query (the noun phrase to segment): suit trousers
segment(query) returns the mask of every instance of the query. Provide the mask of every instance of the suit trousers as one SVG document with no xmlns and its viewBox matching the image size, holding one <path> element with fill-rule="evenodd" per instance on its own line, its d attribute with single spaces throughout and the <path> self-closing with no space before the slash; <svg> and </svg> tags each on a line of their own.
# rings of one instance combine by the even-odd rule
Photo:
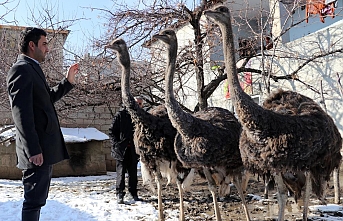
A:
<svg viewBox="0 0 343 221">
<path fill-rule="evenodd" d="M 122 161 L 116 160 L 116 171 L 117 175 L 116 186 L 116 190 L 117 194 L 123 197 L 125 194 L 124 189 L 125 191 L 125 173 L 128 172 L 128 190 L 131 194 L 133 196 L 137 196 L 137 182 L 138 184 L 137 175 L 137 164 L 138 162 L 136 156 L 130 156 L 132 155 L 131 151 L 127 150 L 125 153 L 124 160 Z"/>
<path fill-rule="evenodd" d="M 22 180 L 24 188 L 24 198 L 22 210 L 22 221 L 39 221 L 41 208 L 46 204 L 46 200 L 48 196 L 52 174 L 52 165 L 43 166 L 37 167 L 30 169 L 23 170 L 23 175 Z"/>
</svg>

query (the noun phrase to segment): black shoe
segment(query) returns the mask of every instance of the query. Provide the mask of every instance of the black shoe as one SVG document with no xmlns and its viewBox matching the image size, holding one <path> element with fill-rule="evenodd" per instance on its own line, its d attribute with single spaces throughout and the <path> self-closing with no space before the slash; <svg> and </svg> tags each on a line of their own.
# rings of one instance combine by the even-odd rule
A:
<svg viewBox="0 0 343 221">
<path fill-rule="evenodd" d="M 124 202 L 123 197 L 124 199 L 123 195 L 119 195 L 118 193 L 117 198 L 117 203 L 120 204 L 124 204 Z"/>
<path fill-rule="evenodd" d="M 137 196 L 133 196 L 134 201 L 144 201 L 142 199 Z"/>
</svg>

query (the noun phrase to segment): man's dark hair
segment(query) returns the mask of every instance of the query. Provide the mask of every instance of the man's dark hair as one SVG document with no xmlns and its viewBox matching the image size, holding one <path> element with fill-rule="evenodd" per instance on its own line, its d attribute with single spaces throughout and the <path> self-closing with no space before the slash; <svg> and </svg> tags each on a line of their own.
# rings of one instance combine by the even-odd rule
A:
<svg viewBox="0 0 343 221">
<path fill-rule="evenodd" d="M 29 42 L 32 41 L 33 41 L 36 46 L 38 45 L 38 42 L 42 35 L 43 36 L 47 37 L 47 33 L 42 29 L 31 27 L 27 27 L 26 29 L 21 32 L 20 39 L 19 48 L 21 53 L 27 53 L 28 49 Z"/>
</svg>

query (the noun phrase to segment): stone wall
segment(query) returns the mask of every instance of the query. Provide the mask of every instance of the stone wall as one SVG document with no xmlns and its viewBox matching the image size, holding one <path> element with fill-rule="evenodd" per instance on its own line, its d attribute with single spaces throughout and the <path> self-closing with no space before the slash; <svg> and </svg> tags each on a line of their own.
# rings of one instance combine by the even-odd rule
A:
<svg viewBox="0 0 343 221">
<path fill-rule="evenodd" d="M 104 146 L 102 141 L 91 141 L 83 143 L 67 143 L 67 147 L 70 159 L 61 162 L 54 165 L 53 177 L 70 176 L 79 176 L 98 175 L 102 175 L 106 174 L 106 164 L 104 150 Z"/>
<path fill-rule="evenodd" d="M 70 160 L 65 160 L 54 165 L 53 173 L 53 177 L 70 176 L 77 176 L 100 175 L 105 175 L 107 170 L 106 165 L 104 142 L 102 141 L 90 141 L 83 143 L 67 143 L 67 148 L 70 156 Z M 15 142 L 12 142 L 10 146 L 0 145 L 0 179 L 21 179 L 22 175 L 21 170 L 16 167 L 17 160 L 16 156 L 15 147 Z"/>
<path fill-rule="evenodd" d="M 59 117 L 60 121 L 62 127 L 82 127 L 80 128 L 95 127 L 100 131 L 104 133 L 108 134 L 108 130 L 112 122 L 113 118 L 112 114 L 115 114 L 118 109 L 118 107 L 114 105 L 109 106 L 103 105 L 102 106 L 90 107 L 83 107 L 82 109 L 78 109 L 77 112 L 73 110 L 68 111 L 68 113 L 63 113 L 63 117 Z"/>
<path fill-rule="evenodd" d="M 77 127 L 82 128 L 93 127 L 104 133 L 108 135 L 109 133 L 109 128 L 111 125 L 113 120 L 113 116 L 119 109 L 119 107 L 113 104 L 114 105 L 105 105 L 94 107 L 86 107 L 76 112 L 71 111 L 64 117 L 59 117 L 60 121 L 62 127 L 66 127 L 73 128 Z M 104 151 L 107 169 L 107 171 L 115 171 L 115 161 L 110 154 L 111 150 L 111 144 L 109 140 L 105 140 L 104 143 Z"/>
<path fill-rule="evenodd" d="M 12 145 L 7 146 L 3 145 L 0 145 L 0 178 L 5 179 L 21 179 L 22 175 L 22 174 L 21 170 L 16 167 L 17 159 L 15 149 L 15 142 L 14 142 L 10 144 Z"/>
<path fill-rule="evenodd" d="M 7 101 L 2 102 L 5 104 L 1 104 L 0 107 L 0 128 L 1 126 L 2 125 L 9 125 L 13 124 L 12 114 L 10 108 L 8 99 L 5 100 Z"/>
</svg>

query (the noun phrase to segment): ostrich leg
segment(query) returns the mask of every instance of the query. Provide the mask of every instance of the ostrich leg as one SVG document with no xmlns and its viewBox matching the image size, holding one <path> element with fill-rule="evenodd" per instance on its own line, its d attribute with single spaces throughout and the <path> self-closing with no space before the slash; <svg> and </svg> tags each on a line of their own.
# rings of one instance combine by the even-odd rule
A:
<svg viewBox="0 0 343 221">
<path fill-rule="evenodd" d="M 278 221 L 284 221 L 285 205 L 286 207 L 287 197 L 287 190 L 286 186 L 283 181 L 282 177 L 280 173 L 276 173 L 275 176 L 275 181 L 277 185 L 278 195 L 278 202 L 279 206 L 278 215 Z"/>
<path fill-rule="evenodd" d="M 267 199 L 269 198 L 268 193 L 269 195 L 269 191 L 271 184 L 272 180 L 272 176 L 268 174 L 264 174 L 266 175 L 263 175 L 264 185 L 264 198 Z"/>
<path fill-rule="evenodd" d="M 243 195 L 242 182 L 242 177 L 240 176 L 234 176 L 234 185 L 236 186 L 236 190 L 237 189 L 239 194 L 242 201 L 242 205 L 246 215 L 247 221 L 250 221 L 251 220 L 250 217 L 247 207 L 244 194 Z"/>
<path fill-rule="evenodd" d="M 335 168 L 333 172 L 333 177 L 334 187 L 334 191 L 335 195 L 334 202 L 335 204 L 339 204 L 340 202 L 340 188 L 339 173 L 340 167 L 336 168 Z"/>
<path fill-rule="evenodd" d="M 246 193 L 248 184 L 251 176 L 253 175 L 249 172 L 250 171 L 244 170 L 242 178 L 242 189 L 244 194 Z"/>
<path fill-rule="evenodd" d="M 162 186 L 161 181 L 162 177 L 160 172 L 158 170 L 155 175 L 156 182 L 157 186 L 158 198 L 158 211 L 159 221 L 164 221 L 163 209 L 162 200 Z"/>
<path fill-rule="evenodd" d="M 180 181 L 178 179 L 177 181 L 177 185 L 179 192 L 180 208 L 179 221 L 185 221 L 184 212 L 184 208 L 183 193 L 182 185 Z"/>
<path fill-rule="evenodd" d="M 217 200 L 217 196 L 216 191 L 217 191 L 216 186 L 216 184 L 208 168 L 203 168 L 204 173 L 206 178 L 208 182 L 209 189 L 211 193 L 212 194 L 214 207 L 216 219 L 218 221 L 222 221 L 219 208 Z"/>
<path fill-rule="evenodd" d="M 304 201 L 303 216 L 303 220 L 307 221 L 308 209 L 309 201 L 311 189 L 311 177 L 309 172 L 305 172 L 306 181 L 305 186 Z"/>
<path fill-rule="evenodd" d="M 264 183 L 264 198 L 267 199 L 268 199 L 268 195 L 269 191 L 268 187 L 269 181 L 266 180 Z"/>
</svg>

